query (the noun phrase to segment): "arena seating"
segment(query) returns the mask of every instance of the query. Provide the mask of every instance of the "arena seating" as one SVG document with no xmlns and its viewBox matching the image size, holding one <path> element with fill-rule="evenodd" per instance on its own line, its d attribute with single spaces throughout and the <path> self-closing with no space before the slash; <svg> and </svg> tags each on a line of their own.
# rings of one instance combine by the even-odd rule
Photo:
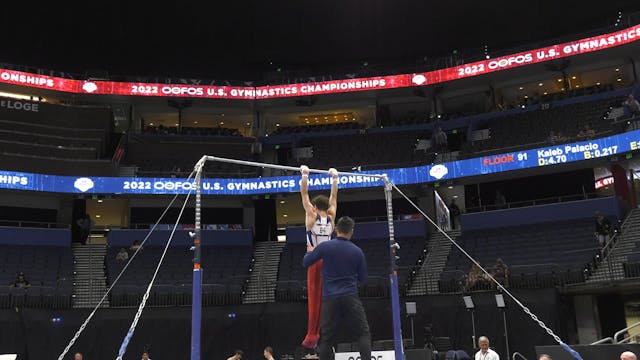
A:
<svg viewBox="0 0 640 360">
<path fill-rule="evenodd" d="M 365 125 L 355 122 L 341 122 L 332 124 L 331 123 L 318 125 L 294 126 L 281 126 L 276 129 L 271 135 L 299 134 L 310 133 L 314 132 L 337 131 L 344 130 L 363 129 Z"/>
<path fill-rule="evenodd" d="M 307 250 L 305 244 L 288 243 L 282 252 L 279 266 L 277 291 L 276 296 L 279 301 L 296 301 L 306 296 L 305 292 L 307 272 L 302 266 L 302 259 Z M 381 238 L 379 239 L 359 240 L 355 239 L 354 243 L 360 247 L 365 254 L 367 262 L 369 279 L 360 287 L 360 295 L 364 297 L 379 297 L 388 295 L 389 255 L 388 239 Z M 398 276 L 401 291 L 405 288 L 413 270 L 415 270 L 426 246 L 425 239 L 418 237 L 397 238 L 397 241 L 402 244 L 398 254 L 399 258 L 397 263 L 399 267 Z"/>
<path fill-rule="evenodd" d="M 207 305 L 216 304 L 240 304 L 244 285 L 249 275 L 249 270 L 252 254 L 252 248 L 247 246 L 205 246 L 202 248 L 203 268 L 205 269 L 203 281 L 203 303 Z M 188 247 L 178 246 L 169 248 L 162 267 L 159 273 L 152 291 L 152 296 L 149 301 L 155 305 L 186 305 L 191 303 L 193 267 L 192 263 L 193 253 Z M 130 306 L 139 302 L 151 279 L 156 266 L 164 248 L 155 246 L 144 248 L 134 260 L 113 290 L 111 297 L 111 306 Z M 115 257 L 120 248 L 111 247 L 108 252 L 107 257 L 108 280 L 113 282 L 124 266 L 125 262 L 116 261 Z"/>
<path fill-rule="evenodd" d="M 180 130 L 180 136 L 241 136 L 241 135 L 238 129 L 219 127 L 201 127 L 197 128 L 191 127 L 182 127 Z M 171 135 L 178 135 L 178 127 L 165 127 L 161 125 L 156 127 L 150 126 L 145 127 L 143 133 L 146 134 Z"/>
<path fill-rule="evenodd" d="M 566 99 L 560 95 L 547 96 L 526 107 L 462 118 L 441 122 L 441 126 L 449 132 L 449 151 L 460 151 L 459 157 L 464 158 L 487 155 L 516 149 L 550 145 L 548 139 L 551 131 L 566 138 L 566 142 L 584 140 L 575 137 L 587 124 L 596 132 L 595 137 L 610 135 L 616 130 L 612 128 L 611 121 L 605 118 L 612 107 L 619 107 L 629 89 L 624 89 L 601 93 L 587 89 L 574 93 L 576 97 Z M 331 165 L 339 167 L 366 166 L 367 169 L 395 166 L 411 166 L 433 161 L 433 154 L 429 151 L 416 150 L 417 139 L 431 139 L 431 131 L 436 124 L 423 121 L 417 125 L 364 129 L 356 132 L 352 130 L 336 126 L 304 126 L 284 129 L 280 129 L 272 135 L 278 135 L 279 142 L 286 142 L 287 134 L 295 136 L 288 141 L 297 141 L 299 147 L 312 147 L 313 157 L 308 159 L 290 160 L 289 165 L 297 165 L 304 163 L 316 167 L 326 166 L 326 159 L 331 159 Z M 461 145 L 451 139 L 451 133 L 454 129 L 460 132 L 475 130 L 490 129 L 490 139 L 475 141 L 463 141 Z M 336 157 L 335 154 L 349 154 L 349 157 Z M 327 137 L 333 130 L 342 132 Z"/>
<path fill-rule="evenodd" d="M 73 265 L 71 249 L 67 246 L 0 245 L 0 308 L 19 307 L 27 307 L 58 308 L 70 306 L 73 283 Z M 31 285 L 27 288 L 11 287 L 16 280 L 18 272 L 24 272 L 25 278 Z"/>
<path fill-rule="evenodd" d="M 469 157 L 492 154 L 507 151 L 538 146 L 546 146 L 552 144 L 549 140 L 550 131 L 567 138 L 564 142 L 576 141 L 576 135 L 588 124 L 595 132 L 597 137 L 604 136 L 612 133 L 611 122 L 605 118 L 610 108 L 620 106 L 624 98 L 619 96 L 599 98 L 595 100 L 583 102 L 576 102 L 564 105 L 560 104 L 550 104 L 549 108 L 545 109 L 538 105 L 529 111 L 518 112 L 514 114 L 508 112 L 498 113 L 487 121 L 486 127 L 490 132 L 490 139 L 465 143 L 461 150 L 461 157 Z"/>
<path fill-rule="evenodd" d="M 329 138 L 319 137 L 307 139 L 302 142 L 301 146 L 311 146 L 313 150 L 313 158 L 300 160 L 301 163 L 306 163 L 312 167 L 321 167 L 326 166 L 327 159 L 331 160 L 331 165 L 336 167 L 359 166 L 369 168 L 377 168 L 391 166 L 407 166 L 414 163 L 425 162 L 424 153 L 415 152 L 417 140 L 431 137 L 430 131 L 406 132 L 374 133 L 368 133 L 338 136 Z M 350 156 L 336 156 L 336 154 L 347 154 Z"/>
<path fill-rule="evenodd" d="M 110 107 L 68 106 L 43 103 L 32 103 L 37 106 L 38 111 L 17 111 L 4 108 L 0 109 L 0 158 L 3 170 L 13 170 L 39 172 L 64 175 L 77 174 L 78 168 L 83 168 L 83 175 L 112 175 L 111 162 L 99 160 L 109 158 L 108 149 L 113 118 Z"/>
<path fill-rule="evenodd" d="M 625 277 L 630 278 L 636 278 L 640 277 L 640 242 L 636 241 L 633 248 L 631 253 L 627 256 L 626 261 L 623 265 L 624 270 L 625 274 Z"/>
<path fill-rule="evenodd" d="M 126 165 L 138 167 L 138 176 L 160 176 L 164 177 L 177 176 L 187 176 L 191 171 L 198 160 L 205 154 L 247 160 L 251 160 L 251 147 L 253 139 L 235 136 L 227 137 L 217 137 L 177 135 L 163 135 L 155 134 L 151 135 L 135 134 L 130 136 L 124 161 Z M 250 167 L 224 163 L 208 162 L 205 168 L 205 173 L 210 176 L 237 177 L 256 176 L 259 169 Z"/>
<path fill-rule="evenodd" d="M 556 222 L 550 222 L 489 229 L 483 229 L 464 232 L 455 240 L 486 268 L 493 268 L 497 258 L 501 258 L 510 269 L 509 286 L 517 288 L 541 288 L 580 282 L 584 281 L 584 271 L 600 250 L 594 234 L 593 217 Z M 440 285 L 441 292 L 456 292 L 462 290 L 471 266 L 470 260 L 454 247 L 449 256 L 445 270 L 441 276 Z M 483 285 L 472 289 L 483 289 Z M 487 285 L 487 289 L 492 287 Z"/>
</svg>

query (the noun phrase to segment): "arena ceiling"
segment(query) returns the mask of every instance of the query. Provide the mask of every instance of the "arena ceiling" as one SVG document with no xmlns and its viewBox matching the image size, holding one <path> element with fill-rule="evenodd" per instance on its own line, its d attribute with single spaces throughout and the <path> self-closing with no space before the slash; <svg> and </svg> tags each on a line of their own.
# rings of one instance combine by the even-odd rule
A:
<svg viewBox="0 0 640 360">
<path fill-rule="evenodd" d="M 450 54 L 454 51 L 479 51 L 486 46 L 489 52 L 562 36 L 567 36 L 614 24 L 620 10 L 625 14 L 640 11 L 640 3 L 636 0 L 596 2 L 543 0 L 527 2 L 501 0 L 485 1 L 460 0 L 454 3 L 443 1 L 411 0 L 279 1 L 245 0 L 220 3 L 215 1 L 208 8 L 201 2 L 165 2 L 153 4 L 117 1 L 97 4 L 98 8 L 79 6 L 67 9 L 61 3 L 49 2 L 34 4 L 22 2 L 7 2 L 0 13 L 0 32 L 4 35 L 0 52 L 0 62 L 26 65 L 81 74 L 88 70 L 107 71 L 111 74 L 194 77 L 235 80 L 259 79 L 268 71 L 303 69 L 319 74 L 339 73 L 346 69 L 373 67 L 378 63 L 420 65 L 420 60 Z"/>
</svg>

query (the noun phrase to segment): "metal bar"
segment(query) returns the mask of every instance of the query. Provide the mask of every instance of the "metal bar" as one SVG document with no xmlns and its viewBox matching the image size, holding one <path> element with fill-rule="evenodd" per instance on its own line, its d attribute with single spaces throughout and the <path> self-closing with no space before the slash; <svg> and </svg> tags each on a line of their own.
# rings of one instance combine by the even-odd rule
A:
<svg viewBox="0 0 640 360">
<path fill-rule="evenodd" d="M 522 358 L 520 359 L 528 360 L 527 358 L 522 355 L 522 354 L 518 352 L 514 352 L 512 356 L 512 360 L 515 360 L 517 355 L 518 357 Z"/>
<path fill-rule="evenodd" d="M 389 272 L 390 292 L 392 307 L 392 315 L 394 340 L 395 360 L 404 360 L 404 353 L 402 337 L 402 333 L 400 315 L 399 293 L 397 271 L 396 256 L 399 245 L 395 242 L 393 213 L 392 196 L 393 186 L 385 175 L 383 178 L 385 182 L 385 196 L 387 207 L 387 216 L 389 231 L 389 244 L 390 266 Z"/>
<path fill-rule="evenodd" d="M 471 314 L 472 326 L 472 347 L 470 348 L 474 349 L 476 346 L 477 345 L 476 340 L 476 329 L 475 322 L 474 309 L 470 309 Z"/>
<path fill-rule="evenodd" d="M 613 343 L 613 338 L 611 337 L 606 337 L 608 338 L 604 338 L 590 344 L 591 345 L 595 345 L 607 343 Z"/>
<path fill-rule="evenodd" d="M 199 164 L 205 161 L 210 161 L 223 162 L 256 167 L 268 168 L 291 171 L 300 171 L 299 167 L 288 166 L 248 161 L 232 159 L 205 155 L 198 163 Z M 338 175 L 349 176 L 365 176 L 379 178 L 383 179 L 387 177 L 385 175 L 375 174 L 354 173 L 348 172 L 338 172 Z M 329 174 L 328 170 L 313 169 L 309 169 L 310 173 L 325 174 Z"/>
<path fill-rule="evenodd" d="M 506 312 L 504 308 L 502 310 L 503 316 L 504 332 L 506 348 L 506 353 L 508 354 L 510 353 L 509 344 L 508 334 L 506 316 Z"/>
<path fill-rule="evenodd" d="M 614 343 L 618 343 L 617 338 L 618 340 L 619 335 L 621 335 L 630 330 L 639 326 L 640 326 L 640 322 L 639 322 L 619 331 L 614 334 L 613 341 Z"/>
<path fill-rule="evenodd" d="M 200 249 L 201 240 L 201 182 L 203 166 L 197 166 L 195 179 L 196 185 L 195 223 L 193 273 L 192 300 L 192 318 L 191 341 L 191 360 L 200 360 L 201 332 L 202 291 L 201 247 Z"/>
</svg>

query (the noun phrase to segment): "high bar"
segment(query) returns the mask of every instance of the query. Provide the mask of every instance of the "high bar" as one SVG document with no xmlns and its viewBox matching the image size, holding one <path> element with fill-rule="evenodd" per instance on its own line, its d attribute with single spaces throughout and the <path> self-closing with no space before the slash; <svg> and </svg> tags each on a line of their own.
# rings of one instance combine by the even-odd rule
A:
<svg viewBox="0 0 640 360">
<path fill-rule="evenodd" d="M 241 160 L 204 155 L 198 162 L 196 166 L 196 171 L 199 166 L 203 166 L 205 161 L 213 161 L 230 163 L 257 167 L 278 169 L 281 170 L 296 171 L 300 171 L 299 167 L 288 166 L 272 164 Z M 374 174 L 369 174 L 346 172 L 340 172 L 339 170 L 338 175 L 349 176 L 366 176 L 384 179 L 385 180 L 387 179 L 386 175 Z M 311 173 L 324 174 L 328 174 L 329 170 L 311 169 L 310 167 L 309 172 Z"/>
</svg>

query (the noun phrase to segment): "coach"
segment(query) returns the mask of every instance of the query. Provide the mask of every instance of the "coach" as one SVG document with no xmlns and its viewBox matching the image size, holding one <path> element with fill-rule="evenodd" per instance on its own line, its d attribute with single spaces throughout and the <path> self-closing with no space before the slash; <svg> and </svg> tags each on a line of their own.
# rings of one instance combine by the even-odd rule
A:
<svg viewBox="0 0 640 360">
<path fill-rule="evenodd" d="M 358 348 L 362 359 L 371 359 L 371 340 L 369 328 L 363 306 L 358 296 L 358 282 L 364 282 L 367 278 L 367 268 L 364 254 L 361 249 L 350 241 L 354 230 L 354 220 L 348 217 L 342 217 L 337 221 L 336 226 L 337 237 L 329 241 L 324 242 L 315 247 L 307 245 L 307 253 L 303 259 L 303 266 L 306 268 L 323 259 L 322 277 L 323 281 L 320 343 L 318 349 L 320 360 L 335 360 L 333 349 L 337 330 L 344 326 L 351 330 L 350 335 L 357 340 Z"/>
</svg>

